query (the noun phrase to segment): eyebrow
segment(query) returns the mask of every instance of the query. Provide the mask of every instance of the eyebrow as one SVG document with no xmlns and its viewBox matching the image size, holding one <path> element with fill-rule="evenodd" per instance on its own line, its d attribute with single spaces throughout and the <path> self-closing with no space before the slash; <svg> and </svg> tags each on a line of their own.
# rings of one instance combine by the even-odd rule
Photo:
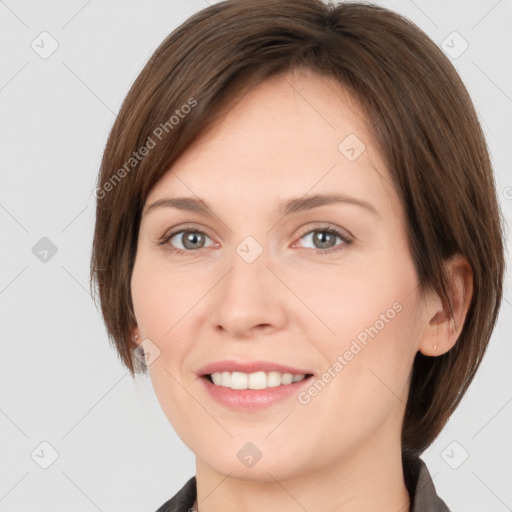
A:
<svg viewBox="0 0 512 512">
<path fill-rule="evenodd" d="M 350 196 L 339 194 L 315 194 L 317 195 L 305 196 L 294 198 L 280 202 L 278 212 L 283 216 L 312 209 L 320 206 L 338 203 L 355 205 L 365 209 L 377 216 L 381 216 L 373 205 L 363 200 Z M 155 201 L 148 206 L 144 211 L 144 215 L 150 212 L 163 207 L 170 207 L 186 211 L 190 211 L 198 213 L 208 217 L 215 217 L 207 203 L 202 200 L 192 197 L 175 197 L 173 198 L 163 198 Z"/>
</svg>

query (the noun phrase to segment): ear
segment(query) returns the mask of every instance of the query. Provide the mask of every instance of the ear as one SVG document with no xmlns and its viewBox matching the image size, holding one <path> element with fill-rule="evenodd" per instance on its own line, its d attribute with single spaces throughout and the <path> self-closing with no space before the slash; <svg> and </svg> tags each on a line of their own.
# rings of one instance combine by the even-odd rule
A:
<svg viewBox="0 0 512 512">
<path fill-rule="evenodd" d="M 462 330 L 473 292 L 473 274 L 470 264 L 462 254 L 457 254 L 445 261 L 445 267 L 450 280 L 447 291 L 452 305 L 453 319 L 450 314 L 449 305 L 436 294 L 432 294 L 425 298 L 426 316 L 426 323 L 419 345 L 419 351 L 425 356 L 437 356 L 448 352 L 455 344 Z"/>
<path fill-rule="evenodd" d="M 143 341 L 138 328 L 136 325 L 132 330 L 131 332 L 130 339 L 130 343 L 133 349 L 137 348 L 142 342 Z"/>
</svg>

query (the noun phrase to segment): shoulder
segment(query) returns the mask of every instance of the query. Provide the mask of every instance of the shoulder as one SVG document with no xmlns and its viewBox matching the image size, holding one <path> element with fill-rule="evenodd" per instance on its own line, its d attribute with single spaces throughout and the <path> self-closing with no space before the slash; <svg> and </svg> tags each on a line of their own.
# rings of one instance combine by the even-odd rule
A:
<svg viewBox="0 0 512 512">
<path fill-rule="evenodd" d="M 404 477 L 411 499 L 411 512 L 451 512 L 444 501 L 438 496 L 429 471 L 424 461 L 417 456 L 411 455 L 403 455 L 403 461 Z"/>
<path fill-rule="evenodd" d="M 156 512 L 187 512 L 191 511 L 196 497 L 196 481 L 195 476 L 188 480 L 184 486 L 169 500 L 162 505 Z"/>
</svg>

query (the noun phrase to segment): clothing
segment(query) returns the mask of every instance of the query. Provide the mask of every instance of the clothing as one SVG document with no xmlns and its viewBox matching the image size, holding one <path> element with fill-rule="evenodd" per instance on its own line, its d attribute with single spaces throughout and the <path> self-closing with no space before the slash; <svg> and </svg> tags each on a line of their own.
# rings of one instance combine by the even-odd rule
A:
<svg viewBox="0 0 512 512">
<path fill-rule="evenodd" d="M 427 467 L 423 461 L 418 457 L 411 457 L 413 458 L 403 459 L 404 475 L 405 483 L 411 499 L 411 507 L 410 512 L 451 512 L 443 501 L 437 494 L 433 482 Z M 192 512 L 192 508 L 196 497 L 196 482 L 195 477 L 192 477 L 175 496 L 161 506 L 156 512 Z"/>
</svg>

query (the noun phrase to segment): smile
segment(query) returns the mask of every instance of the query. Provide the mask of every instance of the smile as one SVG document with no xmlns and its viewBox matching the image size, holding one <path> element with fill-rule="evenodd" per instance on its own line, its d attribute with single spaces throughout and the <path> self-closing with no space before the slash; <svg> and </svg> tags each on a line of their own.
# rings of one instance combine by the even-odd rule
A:
<svg viewBox="0 0 512 512">
<path fill-rule="evenodd" d="M 232 410 L 245 411 L 254 411 L 291 399 L 306 386 L 308 386 L 313 374 L 303 368 L 295 368 L 290 366 L 268 361 L 239 362 L 226 360 L 211 363 L 201 368 L 197 373 L 208 396 L 216 402 Z"/>
<path fill-rule="evenodd" d="M 289 385 L 293 383 L 300 382 L 306 378 L 306 374 L 299 374 L 295 375 L 290 373 L 283 373 L 275 371 L 266 372 L 260 371 L 252 373 L 234 372 L 223 371 L 225 372 L 215 372 L 209 375 L 210 380 L 214 385 L 226 387 L 235 390 L 247 390 L 245 389 L 259 390 Z"/>
</svg>

